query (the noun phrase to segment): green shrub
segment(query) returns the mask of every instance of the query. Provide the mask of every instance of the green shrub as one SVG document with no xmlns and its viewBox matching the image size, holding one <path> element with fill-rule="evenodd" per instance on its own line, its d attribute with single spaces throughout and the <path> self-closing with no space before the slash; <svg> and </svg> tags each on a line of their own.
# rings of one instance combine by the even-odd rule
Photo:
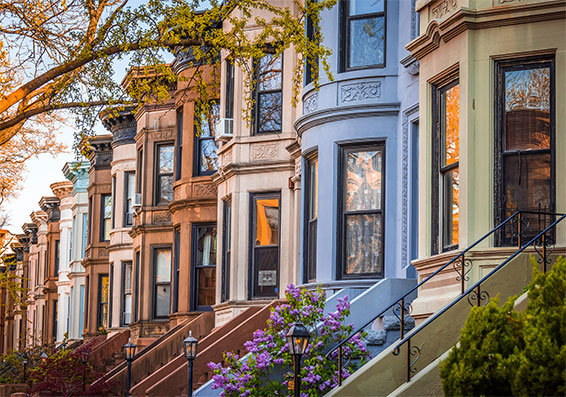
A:
<svg viewBox="0 0 566 397">
<path fill-rule="evenodd" d="M 511 297 L 502 307 L 498 307 L 498 297 L 484 307 L 473 308 L 461 333 L 459 344 L 453 348 L 447 359 L 440 364 L 440 374 L 443 384 L 443 392 L 448 395 L 565 395 L 566 341 L 566 259 L 558 258 L 552 270 L 546 274 L 541 273 L 533 265 L 533 279 L 528 288 L 529 301 L 526 312 L 518 313 L 512 310 L 516 297 Z"/>
</svg>

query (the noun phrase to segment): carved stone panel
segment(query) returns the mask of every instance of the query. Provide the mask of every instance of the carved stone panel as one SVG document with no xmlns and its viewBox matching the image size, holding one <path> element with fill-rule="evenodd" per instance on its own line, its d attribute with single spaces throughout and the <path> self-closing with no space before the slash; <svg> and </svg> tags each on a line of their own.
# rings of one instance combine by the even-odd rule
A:
<svg viewBox="0 0 566 397">
<path fill-rule="evenodd" d="M 318 109 L 318 92 L 315 92 L 304 99 L 303 104 L 303 113 L 306 114 L 312 113 L 314 111 Z"/>
<path fill-rule="evenodd" d="M 273 159 L 277 157 L 278 153 L 278 144 L 260 144 L 252 146 L 252 160 L 258 160 Z"/>
<path fill-rule="evenodd" d="M 359 82 L 343 84 L 340 88 L 339 97 L 339 102 L 342 104 L 354 103 L 371 99 L 380 99 L 382 94 L 381 86 L 383 82 L 379 81 L 362 81 L 364 82 Z"/>
<path fill-rule="evenodd" d="M 453 13 L 457 8 L 458 4 L 458 0 L 441 0 L 435 4 L 430 7 L 430 11 L 433 19 L 441 19 L 447 15 Z"/>
<path fill-rule="evenodd" d="M 171 222 L 171 214 L 168 210 L 166 211 L 159 211 L 153 212 L 153 224 L 158 224 L 167 223 Z"/>
<path fill-rule="evenodd" d="M 217 188 L 215 184 L 211 183 L 205 183 L 203 184 L 199 184 L 193 185 L 193 197 L 215 197 L 217 193 Z"/>
</svg>

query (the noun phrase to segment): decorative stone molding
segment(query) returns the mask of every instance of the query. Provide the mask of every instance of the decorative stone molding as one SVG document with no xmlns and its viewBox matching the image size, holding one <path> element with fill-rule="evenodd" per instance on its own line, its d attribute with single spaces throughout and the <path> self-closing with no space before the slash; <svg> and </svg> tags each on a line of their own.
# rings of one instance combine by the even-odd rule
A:
<svg viewBox="0 0 566 397">
<path fill-rule="evenodd" d="M 90 138 L 87 143 L 84 141 L 79 145 L 81 149 L 85 149 L 85 145 L 88 145 L 87 149 L 87 156 L 95 170 L 104 169 L 108 169 L 111 167 L 112 157 L 112 148 L 111 144 L 112 140 L 112 135 L 108 134 L 109 135 L 98 135 Z"/>
<path fill-rule="evenodd" d="M 89 182 L 88 170 L 91 164 L 87 161 L 81 162 L 69 162 L 65 164 L 62 170 L 64 175 L 68 180 L 72 182 L 74 187 L 73 194 L 76 192 L 86 192 Z"/>
<path fill-rule="evenodd" d="M 418 75 L 419 73 L 420 64 L 418 60 L 414 57 L 412 55 L 408 55 L 408 56 L 401 60 L 400 62 L 407 70 L 411 75 Z"/>
<path fill-rule="evenodd" d="M 303 114 L 307 114 L 312 112 L 318 109 L 318 92 L 316 92 L 306 97 L 303 101 Z"/>
<path fill-rule="evenodd" d="M 217 193 L 217 188 L 215 184 L 211 183 L 205 183 L 201 184 L 197 184 L 193 185 L 193 196 L 196 197 L 215 197 Z"/>
<path fill-rule="evenodd" d="M 458 5 L 458 0 L 442 0 L 435 5 L 430 8 L 431 14 L 434 19 L 441 19 L 448 14 L 449 14 L 456 10 Z"/>
<path fill-rule="evenodd" d="M 156 141 L 160 141 L 171 140 L 175 138 L 176 133 L 174 129 L 165 129 L 156 131 L 152 130 L 148 131 L 151 135 L 151 138 Z"/>
<path fill-rule="evenodd" d="M 222 164 L 225 165 L 226 165 L 232 162 L 232 150 L 231 150 L 224 152 L 222 155 Z"/>
<path fill-rule="evenodd" d="M 99 116 L 105 128 L 106 128 L 113 134 L 112 147 L 116 147 L 125 144 L 135 143 L 134 138 L 137 132 L 137 124 L 133 113 L 134 107 L 127 107 L 122 110 L 118 110 L 110 107 L 103 110 Z"/>
<path fill-rule="evenodd" d="M 70 196 L 72 192 L 73 188 L 73 183 L 69 181 L 64 181 L 60 182 L 57 182 L 50 185 L 52 192 L 56 195 L 59 200 L 61 200 Z"/>
<path fill-rule="evenodd" d="M 362 81 L 364 82 L 347 83 L 340 86 L 340 94 L 339 103 L 346 103 L 357 102 L 371 99 L 377 99 L 381 98 L 381 89 L 382 81 Z"/>
<path fill-rule="evenodd" d="M 60 217 L 60 213 L 59 206 L 60 202 L 59 198 L 55 197 L 42 197 L 39 203 L 41 209 L 47 216 L 47 220 L 54 222 L 59 221 Z"/>
<path fill-rule="evenodd" d="M 167 223 L 171 222 L 171 213 L 168 211 L 158 211 L 152 213 L 152 223 L 154 224 L 158 224 Z"/>
<path fill-rule="evenodd" d="M 277 157 L 278 153 L 278 144 L 260 144 L 258 145 L 252 146 L 252 159 L 257 160 L 272 159 Z"/>
</svg>

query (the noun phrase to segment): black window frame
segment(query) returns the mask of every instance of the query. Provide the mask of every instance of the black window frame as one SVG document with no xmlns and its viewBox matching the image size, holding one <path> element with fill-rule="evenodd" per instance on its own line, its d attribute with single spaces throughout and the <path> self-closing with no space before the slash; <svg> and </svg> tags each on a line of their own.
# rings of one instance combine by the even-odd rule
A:
<svg viewBox="0 0 566 397">
<path fill-rule="evenodd" d="M 505 164 L 504 159 L 506 155 L 519 153 L 520 155 L 541 154 L 550 153 L 550 208 L 540 210 L 546 212 L 554 212 L 556 207 L 556 85 L 556 54 L 545 54 L 547 55 L 531 56 L 498 60 L 494 62 L 495 73 L 494 114 L 494 127 L 495 131 L 494 140 L 494 224 L 498 225 L 508 217 L 505 210 L 504 191 Z M 546 149 L 505 151 L 505 81 L 503 76 L 506 71 L 514 71 L 534 69 L 538 67 L 547 67 L 550 71 L 550 148 Z M 496 235 L 495 246 L 502 246 L 514 245 L 515 241 L 504 238 L 505 229 Z M 538 216 L 537 228 L 543 231 L 539 222 L 543 222 L 545 227 L 555 220 L 555 216 Z M 555 230 L 551 230 L 551 235 L 554 240 Z"/>
<path fill-rule="evenodd" d="M 58 277 L 59 268 L 60 262 L 60 251 L 59 253 L 60 247 L 60 241 L 59 239 L 55 239 L 54 243 L 54 266 L 53 275 L 54 277 Z"/>
<path fill-rule="evenodd" d="M 109 305 L 110 297 L 110 293 L 108 297 L 108 302 L 104 303 L 102 301 L 102 279 L 107 276 L 110 283 L 109 274 L 98 274 L 98 285 L 97 306 L 97 316 L 96 325 L 97 331 L 100 327 L 104 327 L 102 315 L 103 317 L 103 305 Z"/>
<path fill-rule="evenodd" d="M 444 207 L 441 212 L 441 201 L 442 180 L 441 175 L 450 172 L 459 167 L 459 161 L 446 166 L 442 165 L 443 148 L 444 142 L 442 134 L 442 115 L 444 114 L 442 110 L 442 95 L 450 89 L 460 84 L 459 77 L 459 72 L 457 69 L 450 72 L 440 81 L 432 84 L 432 142 L 431 146 L 432 150 L 432 170 L 431 183 L 432 187 L 431 196 L 431 254 L 434 255 L 459 249 L 459 244 L 445 246 L 443 241 L 444 239 Z"/>
<path fill-rule="evenodd" d="M 125 327 L 132 323 L 133 317 L 132 318 L 133 306 L 133 265 L 132 261 L 121 261 L 121 291 L 120 314 L 120 326 Z M 125 317 L 126 311 L 126 295 L 130 295 L 130 318 L 127 323 Z M 128 270 L 128 266 L 130 273 L 130 285 L 128 290 L 126 287 L 126 275 Z"/>
<path fill-rule="evenodd" d="M 314 57 L 311 62 L 311 57 L 307 57 L 305 61 L 304 82 L 305 86 L 309 84 L 313 81 L 312 64 L 318 64 L 319 60 L 318 56 Z M 307 15 L 305 23 L 305 33 L 309 41 L 315 41 L 317 32 L 314 26 L 312 19 Z M 315 4 L 318 0 L 312 0 Z"/>
<path fill-rule="evenodd" d="M 143 148 L 141 148 L 137 150 L 136 169 L 136 181 L 135 192 L 139 194 L 143 193 L 142 192 L 143 178 L 142 180 L 143 172 Z"/>
<path fill-rule="evenodd" d="M 234 64 L 230 60 L 226 60 L 225 65 L 226 70 L 225 77 L 225 107 L 224 112 L 225 118 L 229 119 L 233 119 L 234 113 L 234 84 L 235 68 Z"/>
<path fill-rule="evenodd" d="M 349 16 L 350 0 L 340 0 L 340 71 L 343 72 L 379 68 L 385 68 L 387 63 L 387 0 L 383 0 L 384 2 L 383 11 L 379 12 L 363 14 L 353 16 Z M 384 21 L 384 25 L 383 62 L 379 64 L 367 65 L 355 67 L 349 67 L 349 53 L 350 31 L 349 27 L 352 20 L 375 18 L 377 17 L 383 17 Z"/>
<path fill-rule="evenodd" d="M 250 207 L 249 211 L 250 219 L 250 233 L 248 257 L 248 300 L 264 299 L 277 298 L 281 295 L 280 287 L 281 255 L 281 210 L 282 204 L 281 195 L 281 191 L 272 191 L 270 192 L 260 192 L 250 193 Z M 275 290 L 276 290 L 276 295 L 255 296 L 254 292 L 256 280 L 254 276 L 255 270 L 255 257 L 256 223 L 257 212 L 256 211 L 256 201 L 259 199 L 273 199 L 276 198 L 279 200 L 278 217 L 278 242 L 277 246 L 278 250 L 277 261 L 277 274 Z M 271 248 L 273 245 L 263 246 L 263 248 Z"/>
<path fill-rule="evenodd" d="M 141 266 L 141 254 L 140 250 L 136 250 L 134 254 L 134 266 L 132 276 L 133 287 L 132 306 L 133 304 L 132 313 L 132 319 L 134 323 L 138 321 L 139 317 L 139 287 L 141 276 L 140 272 Z"/>
<path fill-rule="evenodd" d="M 230 300 L 230 278 L 231 256 L 231 237 L 232 233 L 231 226 L 232 219 L 231 215 L 232 209 L 232 204 L 231 200 L 223 200 L 223 213 L 222 236 L 222 266 L 221 275 L 222 279 L 221 290 L 221 302 L 225 302 Z"/>
<path fill-rule="evenodd" d="M 181 235 L 180 226 L 176 226 L 174 229 L 173 256 L 172 258 L 173 266 L 172 283 L 173 281 L 172 302 L 172 307 L 171 312 L 174 313 L 178 312 L 179 294 L 180 270 L 180 255 Z"/>
<path fill-rule="evenodd" d="M 53 301 L 53 305 L 52 322 L 53 320 L 52 327 L 52 342 L 54 342 L 57 340 L 58 322 L 58 300 L 56 299 L 54 300 Z"/>
<path fill-rule="evenodd" d="M 199 108 L 198 103 L 195 103 L 194 122 L 193 158 L 193 176 L 207 176 L 212 175 L 217 172 L 217 168 L 213 170 L 201 171 L 201 146 L 203 141 L 212 141 L 218 151 L 218 147 L 215 141 L 215 131 L 210 131 L 212 132 L 212 136 L 203 137 L 201 132 L 199 132 L 199 125 L 202 119 L 202 112 Z M 209 100 L 210 110 L 212 110 L 212 106 L 217 106 L 220 112 L 220 107 L 219 100 Z"/>
<path fill-rule="evenodd" d="M 205 228 L 212 227 L 216 230 L 215 238 L 218 239 L 218 233 L 217 224 L 213 222 L 207 222 L 203 223 L 193 223 L 192 226 L 191 238 L 192 242 L 191 247 L 191 292 L 192 290 L 191 299 L 191 310 L 198 311 L 212 311 L 212 305 L 198 305 L 198 288 L 199 290 L 197 274 L 197 268 L 214 268 L 215 274 L 214 280 L 216 280 L 216 260 L 212 265 L 206 266 L 197 266 L 196 262 L 197 256 L 197 238 L 198 236 L 197 229 L 203 227 Z"/>
<path fill-rule="evenodd" d="M 157 255 L 156 254 L 157 250 L 161 250 L 165 249 L 170 251 L 171 255 L 171 262 L 169 265 L 171 268 L 173 264 L 173 257 L 172 246 L 169 244 L 165 244 L 161 245 L 151 245 L 151 265 L 152 275 L 151 282 L 152 288 L 151 292 L 152 298 L 152 320 L 161 320 L 168 319 L 171 311 L 172 274 L 170 279 L 168 283 L 156 283 L 156 274 L 157 276 L 156 267 L 157 263 L 156 262 Z M 169 314 L 162 316 L 157 316 L 157 298 L 156 289 L 163 285 L 169 285 L 170 290 L 169 303 Z M 172 270 L 170 268 L 170 273 Z"/>
<path fill-rule="evenodd" d="M 312 198 L 313 193 L 312 189 L 313 177 L 312 163 L 316 158 L 317 164 L 317 173 L 315 183 L 318 183 L 318 150 L 317 147 L 303 156 L 304 162 L 305 177 L 304 212 L 304 222 L 303 262 L 303 283 L 316 282 L 317 248 L 317 226 L 318 214 L 314 219 L 312 212 Z M 314 199 L 318 201 L 318 196 Z"/>
<path fill-rule="evenodd" d="M 105 200 L 108 196 L 111 201 L 111 208 L 114 202 L 112 194 L 100 194 L 101 201 L 100 199 L 101 206 L 100 211 L 100 221 L 99 242 L 106 242 L 110 241 L 110 231 L 112 228 L 111 224 L 113 215 L 111 212 L 110 218 L 105 218 Z M 110 219 L 110 230 L 108 231 L 109 237 L 108 239 L 105 239 L 105 234 L 106 229 L 105 222 L 106 219 Z"/>
<path fill-rule="evenodd" d="M 123 213 L 123 220 L 122 218 L 123 225 L 121 226 L 126 227 L 133 225 L 133 215 L 134 211 L 133 207 L 135 191 L 135 171 L 124 171 L 124 190 Z M 134 192 L 129 192 L 129 178 L 134 178 Z M 129 204 L 130 199 L 132 203 L 131 220 L 130 222 L 128 215 L 130 213 L 129 208 Z"/>
<path fill-rule="evenodd" d="M 277 134 L 282 133 L 283 125 L 283 109 L 284 65 L 284 57 L 282 52 L 278 55 L 281 59 L 281 71 L 280 75 L 281 83 L 279 89 L 267 90 L 259 90 L 259 76 L 260 72 L 259 63 L 262 57 L 253 59 L 252 65 L 253 81 L 253 90 L 252 127 L 252 136 L 262 135 Z M 281 118 L 280 123 L 282 127 L 278 130 L 272 130 L 260 131 L 259 127 L 261 96 L 264 95 L 274 94 L 275 93 L 281 93 Z M 265 56 L 270 55 L 275 55 L 272 45 L 264 50 Z"/>
<path fill-rule="evenodd" d="M 175 157 L 174 182 L 180 180 L 182 176 L 182 160 L 183 138 L 183 108 L 182 106 L 177 109 L 176 114 L 176 132 L 175 153 Z"/>
<path fill-rule="evenodd" d="M 154 205 L 157 206 L 163 205 L 167 205 L 174 200 L 173 196 L 171 201 L 161 201 L 161 189 L 160 178 L 163 177 L 171 176 L 172 186 L 172 192 L 173 190 L 174 177 L 175 165 L 175 160 L 173 157 L 172 172 L 164 173 L 159 173 L 159 167 L 160 163 L 159 154 L 162 147 L 166 147 L 171 146 L 174 154 L 175 152 L 175 145 L 174 141 L 167 141 L 163 142 L 156 142 L 154 146 L 154 165 L 153 169 L 154 183 Z"/>
<path fill-rule="evenodd" d="M 337 243 L 337 257 L 336 277 L 338 280 L 361 279 L 378 279 L 385 277 L 385 246 L 386 201 L 386 140 L 372 140 L 370 141 L 344 142 L 338 145 L 338 187 L 337 192 L 338 196 Z M 344 193 L 345 157 L 348 152 L 370 151 L 377 150 L 381 151 L 382 160 L 382 178 L 381 209 L 350 211 L 344 211 Z M 379 214 L 381 214 L 381 227 L 382 231 L 380 267 L 381 271 L 370 273 L 358 273 L 349 275 L 345 273 L 346 257 L 346 224 L 345 220 L 348 215 Z"/>
<path fill-rule="evenodd" d="M 112 300 L 113 294 L 114 272 L 114 264 L 110 262 L 109 267 L 109 287 L 108 308 L 108 322 L 109 328 L 112 328 L 112 318 L 113 298 Z"/>
<path fill-rule="evenodd" d="M 114 229 L 116 225 L 115 224 L 115 216 L 116 210 L 115 212 L 116 199 L 115 201 L 116 195 L 116 187 L 117 189 L 116 182 L 116 175 L 112 175 L 112 202 L 111 225 L 111 229 Z"/>
</svg>

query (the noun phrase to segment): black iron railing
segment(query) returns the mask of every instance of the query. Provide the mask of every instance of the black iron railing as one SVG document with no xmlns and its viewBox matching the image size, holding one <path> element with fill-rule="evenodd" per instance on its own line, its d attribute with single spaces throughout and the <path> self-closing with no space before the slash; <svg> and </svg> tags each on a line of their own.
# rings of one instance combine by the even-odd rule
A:
<svg viewBox="0 0 566 397">
<path fill-rule="evenodd" d="M 516 211 L 500 224 L 494 228 L 423 280 L 410 290 L 378 314 L 374 316 L 363 325 L 353 332 L 327 353 L 327 357 L 329 357 L 338 350 L 337 356 L 338 364 L 338 384 L 342 385 L 342 351 L 343 347 L 351 338 L 360 333 L 377 319 L 381 317 L 390 310 L 400 320 L 400 334 L 399 339 L 404 341 L 406 330 L 405 318 L 411 314 L 412 310 L 411 302 L 409 300 L 411 295 L 430 280 L 451 265 L 457 274 L 456 280 L 460 282 L 461 292 L 462 296 L 466 293 L 465 288 L 465 284 L 469 279 L 468 274 L 471 269 L 472 262 L 470 258 L 466 258 L 466 254 L 472 249 L 492 235 L 496 236 L 498 241 L 503 241 L 502 236 L 506 236 L 513 242 L 517 242 L 518 247 L 521 247 L 522 236 L 526 233 L 530 225 L 527 215 L 539 215 L 539 224 L 542 215 L 546 223 L 546 217 L 562 216 L 562 214 L 547 212 L 525 211 Z M 411 356 L 417 356 L 411 365 L 418 359 L 418 354 L 416 346 L 411 355 L 411 348 L 408 348 L 409 360 Z M 481 290 L 477 298 L 481 301 L 482 295 Z M 548 239 L 547 243 L 554 239 Z M 551 225 L 556 225 L 556 221 Z"/>
<path fill-rule="evenodd" d="M 520 233 L 518 239 L 519 248 L 514 253 L 493 269 L 486 275 L 456 298 L 449 304 L 436 313 L 424 323 L 420 326 L 401 339 L 393 349 L 393 354 L 398 356 L 403 345 L 407 344 L 406 353 L 406 380 L 410 382 L 411 376 L 418 371 L 414 366 L 421 354 L 421 348 L 417 346 L 411 345 L 411 339 L 429 325 L 460 301 L 466 297 L 468 302 L 472 306 L 481 306 L 487 304 L 490 300 L 490 296 L 487 290 L 482 290 L 482 284 L 529 247 L 532 246 L 537 255 L 537 261 L 545 273 L 550 262 L 550 257 L 554 250 L 553 246 L 555 240 L 553 236 L 557 225 L 566 218 L 566 214 L 554 213 L 538 213 L 531 211 L 522 211 L 523 214 L 532 214 L 556 217 L 559 217 L 549 225 L 532 237 L 526 244 L 522 245 Z"/>
</svg>

